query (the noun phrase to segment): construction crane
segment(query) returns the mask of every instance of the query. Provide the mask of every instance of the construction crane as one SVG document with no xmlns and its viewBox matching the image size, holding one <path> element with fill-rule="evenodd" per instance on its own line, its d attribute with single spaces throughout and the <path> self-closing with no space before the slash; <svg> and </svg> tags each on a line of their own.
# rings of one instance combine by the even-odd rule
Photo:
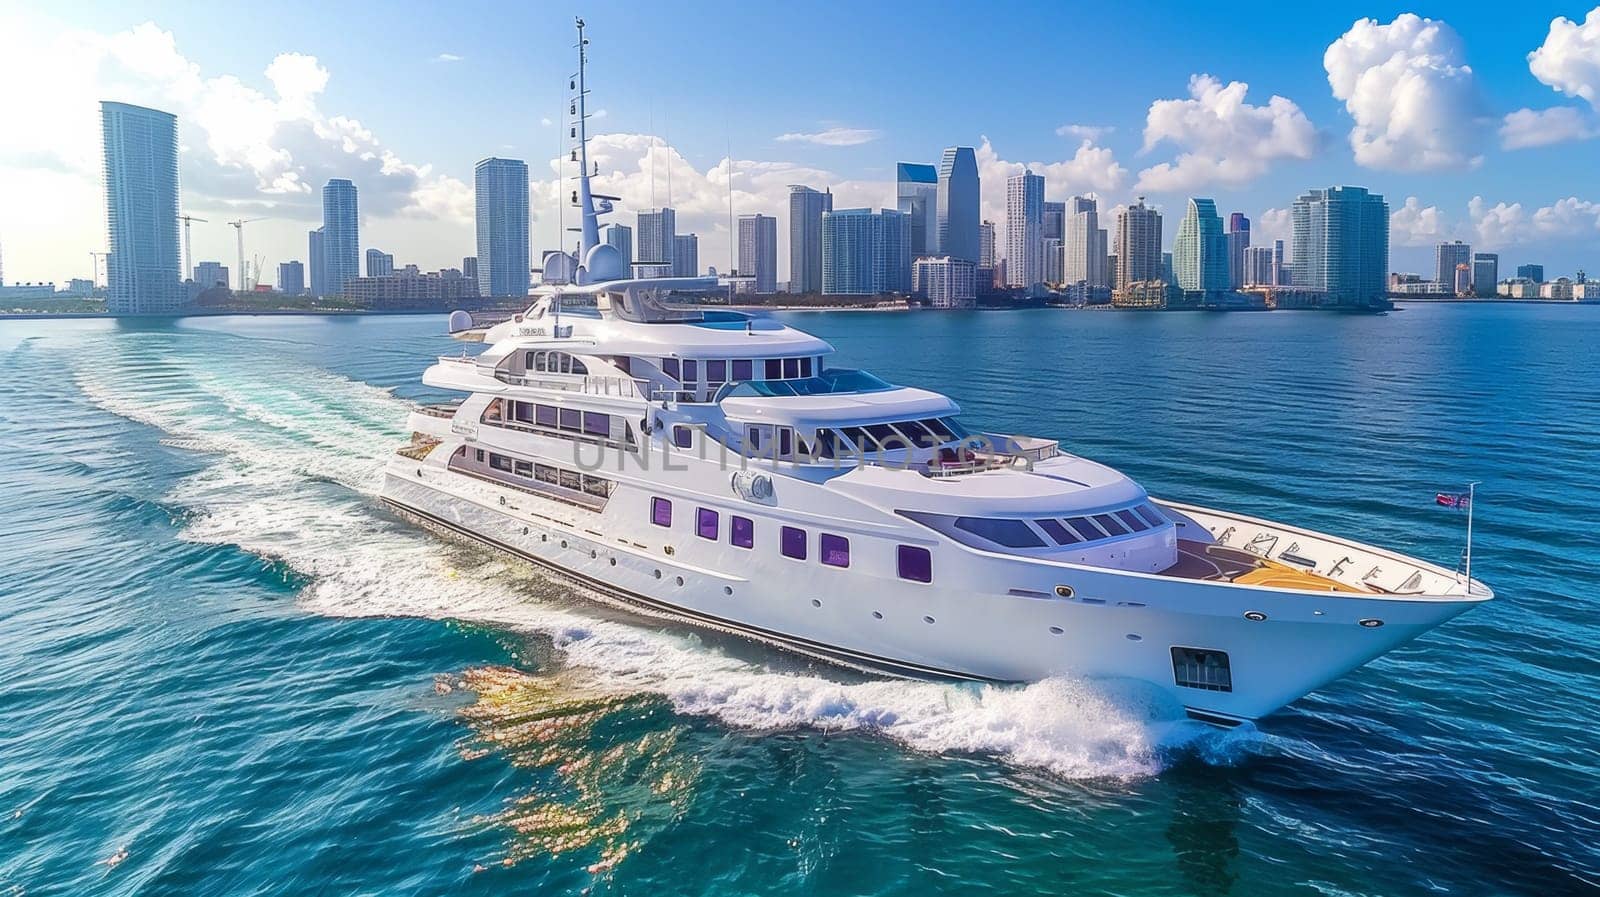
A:
<svg viewBox="0 0 1600 897">
<path fill-rule="evenodd" d="M 185 214 L 179 216 L 179 220 L 183 222 L 184 228 L 184 270 L 180 280 L 193 279 L 193 260 L 191 244 L 190 227 L 191 222 L 197 221 L 207 223 L 207 219 Z"/>
<path fill-rule="evenodd" d="M 250 218 L 226 222 L 237 230 L 237 239 L 240 292 L 248 292 L 249 288 L 246 282 L 247 276 L 245 265 L 246 261 L 244 252 L 243 225 L 265 219 L 264 218 Z"/>
</svg>

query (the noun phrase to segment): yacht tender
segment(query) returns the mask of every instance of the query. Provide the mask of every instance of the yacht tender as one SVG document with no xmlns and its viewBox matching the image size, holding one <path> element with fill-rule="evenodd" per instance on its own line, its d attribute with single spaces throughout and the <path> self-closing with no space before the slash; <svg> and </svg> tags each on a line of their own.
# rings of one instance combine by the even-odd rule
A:
<svg viewBox="0 0 1600 897">
<path fill-rule="evenodd" d="M 413 438 L 387 467 L 382 497 L 412 519 L 507 551 L 608 596 L 850 665 L 904 674 L 1020 683 L 1060 674 L 1145 679 L 1172 694 L 1195 717 L 1221 723 L 1261 717 L 1493 596 L 1489 588 L 1451 570 L 1378 547 L 1259 519 L 1152 497 L 1130 478 L 1041 438 L 970 432 L 947 396 L 834 366 L 829 343 L 771 319 L 675 304 L 674 295 L 714 290 L 716 278 L 624 278 L 616 248 L 601 243 L 586 151 L 579 137 L 581 237 L 577 256 L 551 252 L 527 312 L 479 332 L 486 349 L 474 357 L 442 357 L 422 375 L 427 385 L 467 395 L 455 405 L 417 408 L 409 417 Z M 574 109 L 576 133 L 585 130 L 582 22 Z"/>
</svg>

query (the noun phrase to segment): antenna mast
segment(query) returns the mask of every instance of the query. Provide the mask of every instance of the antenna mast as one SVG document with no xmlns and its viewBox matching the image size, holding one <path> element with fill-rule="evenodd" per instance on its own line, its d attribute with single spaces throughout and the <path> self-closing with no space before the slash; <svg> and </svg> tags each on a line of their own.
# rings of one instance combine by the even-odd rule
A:
<svg viewBox="0 0 1600 897">
<path fill-rule="evenodd" d="M 589 162 L 587 157 L 586 104 L 587 92 L 585 78 L 587 40 L 584 36 L 585 22 L 579 17 L 576 21 L 578 40 L 577 46 L 579 66 L 577 76 L 577 124 L 579 163 L 579 201 L 581 217 L 581 233 L 578 257 L 579 265 L 583 264 L 591 248 L 598 244 L 598 224 L 591 191 Z"/>
</svg>

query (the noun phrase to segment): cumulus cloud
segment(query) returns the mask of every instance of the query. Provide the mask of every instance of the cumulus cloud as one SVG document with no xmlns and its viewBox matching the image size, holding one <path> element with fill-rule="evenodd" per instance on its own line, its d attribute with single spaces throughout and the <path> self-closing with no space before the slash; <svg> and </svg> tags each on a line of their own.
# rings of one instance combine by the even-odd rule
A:
<svg viewBox="0 0 1600 897">
<path fill-rule="evenodd" d="M 1263 107 L 1245 103 L 1248 85 L 1238 80 L 1225 84 L 1209 74 L 1195 74 L 1189 80 L 1189 98 L 1153 101 L 1147 113 L 1143 151 L 1148 152 L 1164 142 L 1174 144 L 1181 152 L 1174 161 L 1157 164 L 1140 172 L 1137 188 L 1157 192 L 1185 192 L 1216 183 L 1239 188 L 1265 173 L 1273 162 L 1280 159 L 1308 159 L 1315 153 L 1318 141 L 1316 130 L 1301 109 L 1292 101 L 1274 94 Z"/>
<path fill-rule="evenodd" d="M 1326 49 L 1323 62 L 1334 97 L 1343 101 L 1355 124 L 1348 137 L 1357 163 L 1370 168 L 1405 171 L 1471 168 L 1481 161 L 1479 149 L 1485 135 L 1485 104 L 1471 68 L 1466 64 L 1463 43 L 1448 24 L 1406 13 L 1386 25 L 1372 19 L 1361 19 Z"/>
<path fill-rule="evenodd" d="M 1292 224 L 1290 210 L 1282 208 L 1269 208 L 1258 215 L 1252 223 L 1252 241 L 1253 245 L 1271 246 L 1275 240 L 1284 240 L 1287 252 L 1292 236 Z"/>
<path fill-rule="evenodd" d="M 1002 159 L 985 135 L 976 151 L 980 182 L 980 202 L 982 218 L 995 222 L 997 246 L 1004 246 L 1005 234 L 1006 182 L 1011 177 L 1029 170 L 1045 178 L 1045 196 L 1052 201 L 1060 201 L 1075 195 L 1104 195 L 1121 189 L 1127 180 L 1127 169 L 1116 161 L 1113 151 L 1096 145 L 1087 139 L 1080 142 L 1072 157 L 1061 161 L 1024 163 Z M 1102 221 L 1109 221 L 1102 207 Z"/>
<path fill-rule="evenodd" d="M 1540 240 L 1562 242 L 1592 242 L 1600 231 L 1600 203 L 1584 200 L 1571 196 L 1528 212 L 1521 203 L 1498 202 L 1492 205 L 1480 196 L 1475 196 L 1468 202 L 1468 216 L 1471 237 L 1481 246 L 1491 248 L 1529 243 Z"/>
<path fill-rule="evenodd" d="M 1572 141 L 1589 139 L 1600 135 L 1600 126 L 1579 109 L 1571 107 L 1553 107 L 1542 110 L 1524 108 L 1506 115 L 1499 130 L 1502 147 L 1508 150 L 1543 146 Z"/>
<path fill-rule="evenodd" d="M 1491 249 L 1523 242 L 1529 235 L 1527 217 L 1521 204 L 1501 202 L 1491 206 L 1480 196 L 1475 196 L 1467 203 L 1473 242 L 1479 247 Z"/>
<path fill-rule="evenodd" d="M 1409 196 L 1402 205 L 1391 212 L 1390 237 L 1391 245 L 1413 247 L 1430 246 L 1447 238 L 1451 232 L 1445 214 L 1435 205 L 1424 206 L 1416 196 Z"/>
<path fill-rule="evenodd" d="M 1070 137 L 1075 137 L 1092 141 L 1097 141 L 1115 131 L 1115 127 L 1069 123 L 1059 126 L 1056 130 L 1057 136 Z"/>
<path fill-rule="evenodd" d="M 1589 12 L 1581 25 L 1564 17 L 1558 17 L 1552 21 L 1544 43 L 1528 55 L 1529 71 L 1541 82 L 1566 95 L 1583 99 L 1600 111 L 1600 6 Z"/>
<path fill-rule="evenodd" d="M 840 127 L 829 127 L 823 130 L 814 132 L 791 132 L 782 134 L 773 139 L 779 142 L 800 142 L 826 146 L 854 146 L 874 141 L 881 136 L 881 132 L 875 129 Z"/>
</svg>

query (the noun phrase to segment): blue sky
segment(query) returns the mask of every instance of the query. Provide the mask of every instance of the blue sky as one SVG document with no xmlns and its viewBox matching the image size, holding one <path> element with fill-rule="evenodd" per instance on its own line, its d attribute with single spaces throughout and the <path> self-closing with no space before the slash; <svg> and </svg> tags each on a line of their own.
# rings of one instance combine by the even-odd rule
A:
<svg viewBox="0 0 1600 897">
<path fill-rule="evenodd" d="M 846 204 L 890 205 L 895 161 L 933 161 L 945 145 L 991 143 L 984 170 L 986 214 L 1000 218 L 999 182 L 1022 164 L 1046 165 L 1049 200 L 1094 191 L 1107 209 L 1145 192 L 1174 219 L 1187 195 L 1214 196 L 1221 211 L 1242 210 L 1271 234 L 1294 195 L 1310 186 L 1357 183 L 1385 194 L 1396 214 L 1392 269 L 1427 270 L 1433 240 L 1459 237 L 1502 253 L 1502 268 L 1531 259 L 1563 274 L 1585 264 L 1600 270 L 1600 187 L 1594 175 L 1600 129 L 1600 14 L 1581 4 L 1232 4 L 1182 8 L 1169 4 L 814 4 L 803 9 L 764 4 L 588 4 L 581 8 L 493 4 L 361 6 L 294 1 L 245 6 L 146 3 L 0 4 L 0 29 L 23 35 L 24 52 L 0 75 L 59 70 L 32 91 L 0 88 L 0 121 L 45 120 L 36 133 L 0 142 L 0 221 L 8 281 L 78 277 L 104 238 L 92 100 L 111 97 L 172 108 L 183 120 L 185 207 L 211 218 L 265 214 L 250 243 L 266 262 L 305 257 L 304 231 L 315 224 L 315 189 L 326 176 L 348 172 L 363 187 L 364 241 L 430 269 L 473 252 L 469 205 L 472 162 L 490 154 L 528 159 L 535 172 L 535 249 L 555 241 L 554 180 L 575 12 L 591 26 L 593 98 L 602 172 L 630 208 L 652 204 L 645 154 L 657 140 L 655 202 L 663 202 L 669 155 L 681 229 L 701 232 L 701 263 L 726 264 L 727 154 L 732 147 L 736 211 L 780 214 L 785 183 L 833 184 Z M 1366 17 L 1376 28 L 1353 38 L 1341 71 L 1366 86 L 1356 109 L 1334 93 L 1324 52 Z M 1531 128 L 1547 142 L 1558 124 L 1567 136 L 1543 146 L 1505 149 L 1505 115 L 1563 110 Z M 232 262 L 232 229 L 195 225 L 195 256 Z M 1544 81 L 1530 70 L 1529 53 L 1547 42 L 1558 16 L 1576 24 L 1547 55 Z M 1216 118 L 1232 81 L 1248 84 L 1243 119 Z M 1349 137 L 1362 110 L 1379 136 L 1359 160 Z M 1174 176 L 1143 178 L 1143 172 L 1190 153 L 1202 162 Z M 355 163 L 362 153 L 393 156 L 387 172 Z M 279 82 L 265 74 L 282 54 L 299 54 Z M 1389 52 L 1405 57 L 1393 83 L 1378 69 Z M 66 207 L 37 215 L 46 184 Z M 1417 111 L 1382 108 L 1410 88 Z M 1400 33 L 1404 15 L 1434 20 Z M 86 45 L 100 62 L 75 66 Z M 290 101 L 274 88 L 299 84 Z"/>
</svg>

